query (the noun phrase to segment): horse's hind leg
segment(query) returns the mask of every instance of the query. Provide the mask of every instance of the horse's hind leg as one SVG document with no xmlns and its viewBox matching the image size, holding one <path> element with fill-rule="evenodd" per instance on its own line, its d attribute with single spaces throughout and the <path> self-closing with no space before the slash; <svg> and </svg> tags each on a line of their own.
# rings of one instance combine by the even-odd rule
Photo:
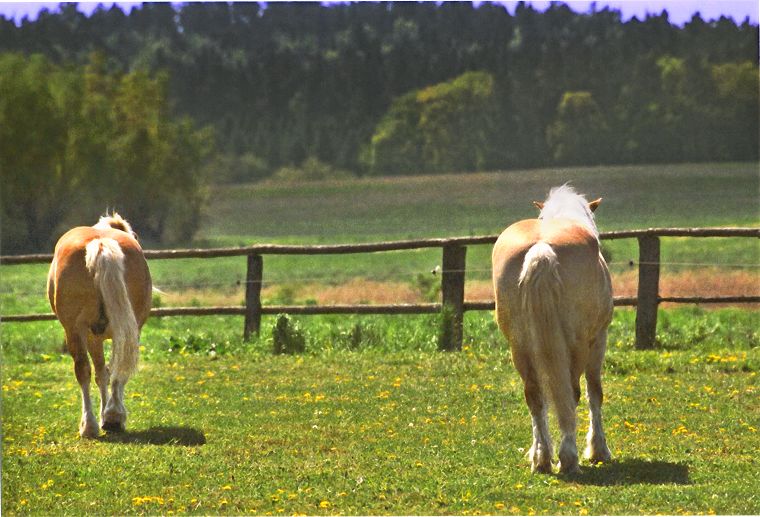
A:
<svg viewBox="0 0 760 517">
<path fill-rule="evenodd" d="M 536 371 L 528 355 L 516 352 L 513 347 L 513 359 L 524 384 L 524 395 L 531 414 L 532 424 L 533 442 L 529 452 L 532 472 L 551 473 L 552 469 L 552 448 L 551 437 L 548 429 L 547 406 Z"/>
<path fill-rule="evenodd" d="M 92 407 L 89 388 L 91 377 L 91 368 L 87 352 L 87 329 L 82 329 L 70 331 L 66 329 L 66 340 L 69 352 L 74 360 L 75 375 L 80 386 L 82 397 L 82 414 L 79 429 L 80 436 L 86 438 L 94 438 L 98 436 L 99 430 L 96 419 L 92 411 Z"/>
<path fill-rule="evenodd" d="M 127 411 L 124 402 L 124 383 L 114 378 L 111 383 L 111 394 L 106 407 L 104 417 L 104 421 L 102 425 L 103 429 L 112 432 L 120 432 L 124 431 L 126 427 Z"/>
<path fill-rule="evenodd" d="M 561 435 L 561 440 L 558 453 L 559 459 L 559 469 L 561 473 L 579 473 L 578 454 L 576 442 L 576 411 L 580 396 L 579 376 L 574 375 L 569 368 L 566 370 L 567 376 L 563 378 L 550 380 L 556 412 Z"/>
<path fill-rule="evenodd" d="M 88 339 L 88 349 L 94 365 L 96 383 L 99 389 L 100 395 L 100 423 L 102 427 L 105 422 L 105 411 L 108 400 L 108 387 L 110 379 L 110 373 L 105 363 L 102 337 L 91 334 Z"/>
<path fill-rule="evenodd" d="M 601 331 L 591 349 L 591 354 L 585 373 L 587 385 L 587 393 L 590 411 L 590 420 L 588 433 L 586 439 L 587 443 L 584 456 L 593 463 L 606 462 L 611 459 L 611 454 L 608 448 L 602 424 L 601 406 L 603 401 L 603 393 L 601 381 L 601 371 L 606 345 L 607 331 Z"/>
<path fill-rule="evenodd" d="M 106 406 L 104 416 L 104 420 L 102 426 L 104 430 L 112 432 L 122 432 L 126 429 L 127 411 L 124 402 L 124 391 L 126 382 L 113 378 L 111 381 L 111 393 Z"/>
</svg>

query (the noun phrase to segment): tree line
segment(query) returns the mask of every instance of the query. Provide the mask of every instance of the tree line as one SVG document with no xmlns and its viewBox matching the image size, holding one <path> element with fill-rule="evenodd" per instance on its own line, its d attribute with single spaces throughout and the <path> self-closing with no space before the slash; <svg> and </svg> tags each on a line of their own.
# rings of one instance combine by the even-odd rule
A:
<svg viewBox="0 0 760 517">
<path fill-rule="evenodd" d="M 153 181 L 171 167 L 177 176 L 189 175 L 184 187 L 211 182 L 251 181 L 269 177 L 323 177 L 332 174 L 406 174 L 571 165 L 758 159 L 758 25 L 725 18 L 707 22 L 697 14 L 681 28 L 670 23 L 666 12 L 623 22 L 618 11 L 606 8 L 580 14 L 557 2 L 543 12 L 521 2 L 512 13 L 497 3 L 345 3 L 186 3 L 146 3 L 125 13 L 119 6 L 100 7 L 87 17 L 73 4 L 61 4 L 58 12 L 43 11 L 37 19 L 17 24 L 0 16 L 0 51 L 5 53 L 0 81 L 19 95 L 20 67 L 50 83 L 42 108 L 30 96 L 24 105 L 1 92 L 2 110 L 21 110 L 0 144 L 2 175 L 28 185 L 35 176 L 97 173 L 122 178 L 129 207 L 151 216 L 145 223 L 152 238 L 183 238 L 181 228 L 192 228 L 192 217 L 182 224 L 172 208 L 163 216 L 139 205 L 147 197 L 123 178 Z M 33 133 L 21 131 L 46 109 L 63 110 L 45 123 L 80 129 L 48 141 L 38 153 L 58 156 L 43 167 L 13 156 Z M 144 117 L 132 127 L 113 124 L 122 118 Z M 26 215 L 33 225 L 47 226 L 43 216 Z M 22 199 L 3 188 L 3 202 Z M 93 155 L 75 149 L 77 145 L 98 149 Z M 202 194 L 195 193 L 189 206 L 201 205 Z M 97 179 L 102 194 L 110 180 Z M 88 82 L 105 82 L 102 90 Z M 37 115 L 23 116 L 23 108 Z"/>
<path fill-rule="evenodd" d="M 198 130 L 188 118 L 176 119 L 167 112 L 167 75 L 152 77 L 142 71 L 114 75 L 105 71 L 105 60 L 97 54 L 83 67 L 58 66 L 39 54 L 29 57 L 15 53 L 0 54 L 0 166 L 2 214 L 2 253 L 49 250 L 54 237 L 74 224 L 94 224 L 97 215 L 108 209 L 118 209 L 134 222 L 141 236 L 152 242 L 176 242 L 189 240 L 197 229 L 204 193 L 203 163 L 214 145 L 210 130 Z"/>
</svg>

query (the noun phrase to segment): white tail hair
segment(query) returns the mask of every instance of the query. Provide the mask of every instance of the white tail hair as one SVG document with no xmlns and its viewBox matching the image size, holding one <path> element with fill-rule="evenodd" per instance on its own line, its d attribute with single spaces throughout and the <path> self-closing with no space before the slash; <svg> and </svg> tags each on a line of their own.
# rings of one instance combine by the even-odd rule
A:
<svg viewBox="0 0 760 517">
<path fill-rule="evenodd" d="M 93 276 L 95 285 L 101 297 L 109 323 L 113 344 L 110 365 L 111 374 L 115 379 L 125 383 L 136 369 L 139 355 L 139 328 L 128 295 L 124 277 L 124 253 L 116 240 L 109 238 L 98 238 L 87 243 L 85 262 L 87 268 Z"/>
<path fill-rule="evenodd" d="M 569 411 L 575 411 L 575 404 L 570 393 L 562 387 L 570 384 L 568 345 L 562 308 L 560 303 L 563 287 L 556 253 L 548 243 L 539 241 L 529 249 L 524 259 L 518 283 L 521 305 L 526 316 L 523 333 L 529 339 L 530 353 L 534 358 L 538 375 L 547 388 L 557 414 L 565 414 Z"/>
</svg>

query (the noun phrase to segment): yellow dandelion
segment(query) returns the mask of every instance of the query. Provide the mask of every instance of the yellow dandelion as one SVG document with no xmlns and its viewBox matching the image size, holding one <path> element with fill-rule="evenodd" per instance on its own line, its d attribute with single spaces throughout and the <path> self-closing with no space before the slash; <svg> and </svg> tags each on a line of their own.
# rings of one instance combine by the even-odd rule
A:
<svg viewBox="0 0 760 517">
<path fill-rule="evenodd" d="M 226 485 L 222 487 L 222 490 L 227 491 L 232 490 L 232 487 L 230 485 Z"/>
<path fill-rule="evenodd" d="M 322 500 L 319 504 L 320 508 L 328 508 L 332 505 L 331 504 L 330 502 L 326 500 Z"/>
<path fill-rule="evenodd" d="M 494 505 L 497 510 L 503 510 L 505 507 L 504 503 L 498 502 L 499 503 L 495 503 L 495 505 Z"/>
</svg>

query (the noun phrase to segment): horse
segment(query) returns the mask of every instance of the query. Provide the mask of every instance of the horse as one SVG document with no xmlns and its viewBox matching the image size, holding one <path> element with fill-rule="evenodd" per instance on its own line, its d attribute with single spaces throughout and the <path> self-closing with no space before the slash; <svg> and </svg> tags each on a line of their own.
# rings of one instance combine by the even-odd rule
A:
<svg viewBox="0 0 760 517">
<path fill-rule="evenodd" d="M 532 418 L 533 443 L 528 453 L 532 472 L 551 473 L 553 452 L 547 419 L 547 407 L 551 401 L 562 436 L 558 456 L 560 474 L 575 474 L 580 472 L 576 442 L 576 411 L 580 398 L 580 375 L 585 373 L 590 414 L 590 424 L 586 439 L 585 457 L 593 463 L 608 462 L 611 458 L 602 426 L 601 408 L 603 397 L 601 374 L 607 339 L 607 330 L 612 318 L 613 304 L 610 275 L 600 249 L 599 235 L 593 213 L 601 202 L 601 198 L 590 202 L 566 184 L 552 189 L 544 203 L 533 202 L 540 211 L 539 218 L 519 221 L 506 228 L 495 243 L 492 254 L 492 277 L 496 302 L 495 316 L 500 329 L 509 342 L 513 362 L 524 384 L 524 396 Z"/>
<path fill-rule="evenodd" d="M 51 307 L 64 329 L 67 349 L 73 359 L 76 378 L 81 388 L 82 400 L 82 414 L 78 432 L 82 438 L 96 438 L 99 434 L 99 427 L 92 410 L 90 395 L 91 366 L 87 356 L 88 350 L 95 369 L 95 380 L 100 392 L 100 425 L 106 432 L 124 432 L 127 415 L 124 399 L 125 384 L 137 368 L 140 332 L 151 310 L 152 283 L 150 273 L 141 247 L 129 223 L 115 212 L 104 216 L 92 227 L 76 227 L 68 231 L 58 240 L 48 275 L 47 290 Z M 103 340 L 112 338 L 112 351 L 109 366 L 105 365 Z"/>
</svg>

